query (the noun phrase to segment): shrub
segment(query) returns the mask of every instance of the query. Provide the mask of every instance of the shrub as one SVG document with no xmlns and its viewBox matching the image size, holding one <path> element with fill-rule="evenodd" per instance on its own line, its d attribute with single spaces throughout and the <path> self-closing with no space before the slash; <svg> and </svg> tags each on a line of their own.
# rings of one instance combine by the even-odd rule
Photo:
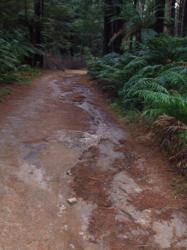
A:
<svg viewBox="0 0 187 250">
<path fill-rule="evenodd" d="M 174 38 L 163 34 L 158 35 L 151 39 L 138 50 L 129 53 L 125 53 L 121 56 L 112 54 L 106 56 L 102 58 L 95 58 L 90 61 L 89 66 L 90 73 L 95 77 L 105 82 L 104 86 L 112 90 L 118 96 L 118 105 L 121 105 L 126 112 L 127 116 L 132 117 L 140 112 L 153 123 L 158 118 L 157 125 L 162 123 L 165 119 L 166 124 L 164 128 L 159 127 L 161 135 L 157 135 L 162 140 L 161 144 L 166 146 L 166 142 L 172 145 L 176 154 L 172 153 L 172 161 L 179 167 L 186 168 L 187 164 L 187 136 L 185 124 L 187 123 L 187 38 Z"/>
</svg>

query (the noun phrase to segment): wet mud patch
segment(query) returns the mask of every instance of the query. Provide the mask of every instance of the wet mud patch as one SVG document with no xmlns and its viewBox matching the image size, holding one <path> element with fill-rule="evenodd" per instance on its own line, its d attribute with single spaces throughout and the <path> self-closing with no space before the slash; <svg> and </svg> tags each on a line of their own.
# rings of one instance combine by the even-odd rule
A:
<svg viewBox="0 0 187 250">
<path fill-rule="evenodd" d="M 104 171 L 96 169 L 92 164 L 88 163 L 82 163 L 82 164 L 73 168 L 72 173 L 74 177 L 73 186 L 72 184 L 73 189 L 77 196 L 82 198 L 87 201 L 89 201 L 95 204 L 99 207 L 106 207 L 106 208 L 111 206 L 111 204 L 106 190 L 111 181 L 113 177 L 114 173 L 108 171 Z"/>
<path fill-rule="evenodd" d="M 135 207 L 141 210 L 153 208 L 157 209 L 161 209 L 168 206 L 168 202 L 169 202 L 167 198 L 162 195 L 158 193 L 153 192 L 149 190 L 145 190 L 131 199 L 132 203 L 136 206 Z"/>
<path fill-rule="evenodd" d="M 84 95 L 78 94 L 76 94 L 72 96 L 72 102 L 79 103 L 83 103 L 86 98 Z"/>
<path fill-rule="evenodd" d="M 117 232 L 115 228 L 115 209 L 111 207 L 99 207 L 93 211 L 90 221 L 89 226 L 89 231 L 94 237 L 96 241 L 102 240 L 106 242 L 108 242 L 112 235 L 113 237 Z"/>
<path fill-rule="evenodd" d="M 101 139 L 99 140 L 94 140 L 95 145 L 92 145 L 93 142 L 94 141 L 88 141 L 92 146 L 89 147 L 85 150 L 82 153 L 77 164 L 73 167 L 71 171 L 73 176 L 73 182 L 72 186 L 77 196 L 82 198 L 85 200 L 90 201 L 97 204 L 98 207 L 110 207 L 111 205 L 109 194 L 110 190 L 109 190 L 113 179 L 122 169 L 127 170 L 132 167 L 135 159 L 133 154 L 126 152 L 119 152 L 115 150 L 116 144 L 108 139 Z"/>
<path fill-rule="evenodd" d="M 122 236 L 120 240 L 118 233 L 123 231 L 122 224 L 120 224 L 118 220 L 116 220 L 117 215 L 117 211 L 112 201 L 111 196 L 111 190 L 112 183 L 115 177 L 122 169 L 127 169 L 126 170 L 132 166 L 135 159 L 132 154 L 127 152 L 117 151 L 117 144 L 107 139 L 101 139 L 97 146 L 92 146 L 83 152 L 83 154 L 79 157 L 79 161 L 73 169 L 71 170 L 73 177 L 72 187 L 76 197 L 80 198 L 86 201 L 96 205 L 96 207 L 92 213 L 89 223 L 88 229 L 93 237 L 93 241 L 97 242 L 101 241 L 107 244 L 103 249 L 119 249 L 115 247 L 120 246 L 124 248 L 118 248 L 123 250 L 127 243 Z"/>
<path fill-rule="evenodd" d="M 94 162 L 94 157 L 93 159 L 90 152 L 90 155 L 87 154 L 89 161 L 80 163 L 75 167 L 73 168 L 72 173 L 74 177 L 72 186 L 77 198 L 78 197 L 83 199 L 86 201 L 96 205 L 96 207 L 92 213 L 89 223 L 88 231 L 93 235 L 92 242 L 96 242 L 101 239 L 101 236 L 103 236 L 103 233 L 107 233 L 109 228 L 113 227 L 115 218 L 115 210 L 112 206 L 109 195 L 108 191 L 108 187 L 110 186 L 112 180 L 115 173 L 114 171 L 106 171 L 96 168 Z M 91 161 L 92 158 L 92 162 Z"/>
<path fill-rule="evenodd" d="M 91 118 L 89 114 L 80 108 L 72 104 L 63 103 L 63 104 L 56 106 L 55 104 L 53 107 L 40 112 L 40 117 L 33 118 L 31 119 L 27 119 L 27 123 L 19 126 L 19 127 L 15 129 L 16 131 L 16 136 L 19 136 L 22 140 L 23 141 L 27 141 L 32 139 L 34 141 L 40 140 L 40 138 L 44 138 L 46 140 L 53 132 L 54 131 L 64 129 L 78 130 L 79 131 L 85 132 L 90 130 L 90 126 Z"/>
<path fill-rule="evenodd" d="M 110 249 L 123 250 L 130 249 L 128 250 L 141 249 L 140 246 L 146 246 L 147 242 L 147 238 L 151 236 L 151 232 L 146 231 L 142 229 L 134 223 L 129 221 L 121 222 L 117 220 L 117 210 L 113 206 L 109 208 L 98 208 L 93 211 L 92 216 L 90 220 L 89 229 L 90 233 L 95 236 L 94 237 L 96 241 L 102 241 L 108 244 L 108 248 L 103 249 Z M 149 250 L 152 249 L 149 244 Z"/>
</svg>

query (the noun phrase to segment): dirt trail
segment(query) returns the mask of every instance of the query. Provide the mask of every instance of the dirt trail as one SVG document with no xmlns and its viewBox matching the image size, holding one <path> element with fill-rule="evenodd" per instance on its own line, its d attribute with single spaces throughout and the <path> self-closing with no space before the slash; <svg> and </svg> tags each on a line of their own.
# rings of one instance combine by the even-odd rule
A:
<svg viewBox="0 0 187 250">
<path fill-rule="evenodd" d="M 69 71 L 64 73 L 58 72 L 47 73 L 35 81 L 30 91 L 5 102 L 1 107 L 0 140 L 0 250 L 97 250 L 176 249 L 187 249 L 187 216 L 184 202 L 180 198 L 174 199 L 171 187 L 172 173 L 168 173 L 166 162 L 151 148 L 145 152 L 140 146 L 133 146 L 133 135 L 129 136 L 106 105 L 102 96 L 91 85 L 83 71 Z M 77 202 L 73 204 L 68 204 L 67 199 L 76 196 Z"/>
</svg>

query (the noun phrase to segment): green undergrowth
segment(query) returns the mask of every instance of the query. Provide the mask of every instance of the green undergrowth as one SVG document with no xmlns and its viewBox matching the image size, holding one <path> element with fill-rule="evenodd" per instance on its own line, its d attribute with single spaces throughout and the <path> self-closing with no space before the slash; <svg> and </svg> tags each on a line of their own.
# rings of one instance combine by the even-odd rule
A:
<svg viewBox="0 0 187 250">
<path fill-rule="evenodd" d="M 32 82 L 33 78 L 40 75 L 41 74 L 41 70 L 38 68 L 33 68 L 27 65 L 22 66 L 18 71 L 17 74 L 18 79 L 17 83 L 22 85 L 29 84 Z"/>
<path fill-rule="evenodd" d="M 36 55 L 42 55 L 43 51 L 42 50 L 35 47 L 31 44 L 23 33 L 19 31 L 14 31 L 0 30 L 0 84 L 22 83 L 25 82 L 34 76 L 37 72 L 37 70 L 26 64 L 29 62 L 31 63 L 33 59 Z"/>
<path fill-rule="evenodd" d="M 94 79 L 98 79 L 102 88 L 112 94 L 112 105 L 118 114 L 125 116 L 128 121 L 138 123 L 142 118 L 149 123 L 155 132 L 155 122 L 158 121 L 157 128 L 160 132 L 155 133 L 159 138 L 163 138 L 159 142 L 162 148 L 166 147 L 171 159 L 178 169 L 187 170 L 187 138 L 186 134 L 187 112 L 187 38 L 175 38 L 162 34 L 151 39 L 137 49 L 131 52 L 127 51 L 121 55 L 113 53 L 107 55 L 101 58 L 97 58 L 91 57 L 88 62 L 89 73 Z M 174 144 L 175 151 L 167 149 L 173 147 Z M 164 145 L 167 140 L 168 145 Z"/>
<path fill-rule="evenodd" d="M 30 85 L 34 77 L 38 76 L 41 74 L 41 70 L 37 68 L 33 68 L 29 66 L 21 66 L 19 69 L 13 72 L 6 73 L 5 75 L 1 76 L 3 78 L 0 78 L 0 102 L 2 102 L 6 96 L 11 94 L 12 90 L 12 86 L 16 84 L 17 85 Z"/>
<path fill-rule="evenodd" d="M 142 121 L 143 118 L 141 112 L 138 110 L 124 110 L 122 102 L 116 99 L 110 99 L 110 105 L 113 110 L 121 120 L 123 120 L 127 123 L 136 123 Z"/>
<path fill-rule="evenodd" d="M 17 69 L 14 71 L 10 71 L 0 75 L 0 84 L 15 84 L 13 83 L 22 84 L 29 84 L 34 77 L 40 75 L 40 71 L 41 72 L 38 68 L 33 68 L 27 65 L 22 65 L 24 66 L 21 66 Z"/>
</svg>

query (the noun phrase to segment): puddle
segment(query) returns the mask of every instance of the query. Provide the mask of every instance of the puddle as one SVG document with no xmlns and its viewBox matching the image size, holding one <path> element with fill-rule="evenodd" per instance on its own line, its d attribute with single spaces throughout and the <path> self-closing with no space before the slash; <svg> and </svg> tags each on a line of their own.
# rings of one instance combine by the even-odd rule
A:
<svg viewBox="0 0 187 250">
<path fill-rule="evenodd" d="M 93 129 L 95 134 L 102 139 L 106 139 L 110 140 L 115 143 L 117 143 L 120 141 L 118 140 L 123 140 L 127 139 L 127 134 L 121 129 L 114 124 L 113 125 L 112 121 L 107 121 L 106 115 L 101 111 L 97 109 L 94 108 L 90 103 L 86 102 L 82 103 L 84 104 L 77 105 L 81 108 L 90 114 L 90 115 L 93 119 L 92 129 Z"/>
<path fill-rule="evenodd" d="M 59 130 L 61 131 L 57 131 L 51 138 L 53 140 L 57 140 L 57 141 L 62 143 L 66 146 L 70 148 L 78 149 L 81 151 L 85 150 L 91 146 L 95 146 L 99 144 L 100 138 L 96 135 L 85 132 L 73 130 Z"/>
<path fill-rule="evenodd" d="M 92 124 L 93 135 L 98 137 L 98 140 L 105 139 L 111 140 L 114 144 L 119 142 L 119 140 L 123 140 L 127 139 L 127 135 L 123 130 L 118 127 L 110 120 L 109 119 L 104 112 L 103 112 L 98 108 L 97 108 L 92 104 L 90 103 L 92 102 L 94 97 L 89 88 L 84 86 L 78 85 L 79 86 L 74 86 L 72 89 L 75 94 L 79 94 L 86 97 L 85 98 L 85 99 L 81 104 L 77 103 L 75 105 L 80 108 L 87 112 L 92 118 Z M 67 82 L 70 80 L 69 79 L 65 80 L 65 85 L 72 84 L 72 82 Z M 71 100 L 67 98 L 66 101 L 72 103 L 72 101 Z"/>
</svg>

